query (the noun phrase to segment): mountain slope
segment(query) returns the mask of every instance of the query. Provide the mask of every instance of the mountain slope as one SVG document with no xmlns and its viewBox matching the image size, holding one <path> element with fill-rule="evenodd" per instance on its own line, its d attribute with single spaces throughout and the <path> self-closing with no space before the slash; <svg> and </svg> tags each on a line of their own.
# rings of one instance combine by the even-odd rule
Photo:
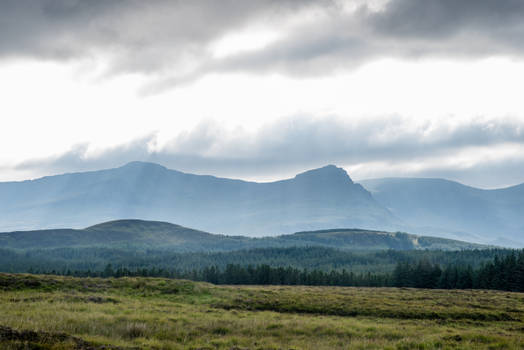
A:
<svg viewBox="0 0 524 350">
<path fill-rule="evenodd" d="M 150 220 L 173 222 L 204 231 L 251 236 L 272 235 L 337 227 L 392 231 L 404 231 L 469 241 L 510 246 L 524 246 L 524 184 L 499 190 L 483 190 L 440 179 L 421 179 L 397 178 L 366 180 L 361 182 L 368 190 L 353 181 L 344 170 L 331 165 L 302 173 L 290 179 L 267 183 L 259 183 L 182 173 L 153 163 L 133 162 L 119 168 L 46 177 L 29 181 L 0 183 L 0 231 L 71 227 L 85 227 L 92 223 L 132 217 Z"/>
<path fill-rule="evenodd" d="M 332 229 L 326 230 L 298 232 L 290 235 L 284 235 L 274 238 L 284 242 L 290 246 L 294 245 L 305 246 L 322 246 L 343 249 L 352 249 L 356 250 L 377 249 L 412 250 L 423 249 L 455 250 L 472 249 L 481 249 L 487 247 L 483 245 L 448 239 L 433 237 L 421 236 L 400 232 L 389 232 L 354 229 Z"/>
<path fill-rule="evenodd" d="M 82 230 L 64 229 L 57 229 L 0 233 L 0 247 L 20 249 L 39 249 L 79 247 L 108 247 L 134 250 L 138 248 L 153 249 L 166 249 L 178 251 L 227 251 L 256 248 L 308 247 L 315 246 L 354 250 L 385 249 L 405 250 L 424 249 L 431 249 L 454 250 L 484 248 L 481 245 L 433 237 L 423 237 L 399 232 L 395 233 L 354 229 L 339 229 L 301 232 L 273 237 L 251 238 L 240 236 L 228 236 L 212 234 L 165 222 L 161 222 L 137 220 L 118 220 L 95 225 Z"/>
<path fill-rule="evenodd" d="M 418 232 L 428 234 L 447 234 L 451 237 L 487 242 L 501 242 L 507 245 L 524 246 L 524 185 L 515 186 L 503 189 L 485 190 L 466 186 L 456 182 L 440 179 L 412 178 L 385 178 L 360 181 L 373 195 L 375 199 Z"/>
<path fill-rule="evenodd" d="M 362 186 L 354 183 L 343 169 L 330 166 L 302 173 L 291 179 L 268 183 L 258 183 L 182 173 L 152 163 L 132 162 L 120 168 L 47 177 L 31 181 L 0 183 L 0 209 L 5 215 L 0 216 L 0 230 L 67 227 L 84 227 L 91 223 L 130 217 L 175 222 L 202 230 L 232 234 L 261 235 L 273 235 L 293 231 L 319 229 L 327 227 L 362 227 L 376 229 L 397 229 L 399 221 L 389 211 L 376 202 Z"/>
<path fill-rule="evenodd" d="M 147 248 L 161 249 L 166 248 L 181 248 L 178 250 L 214 250 L 219 246 L 221 250 L 239 249 L 243 247 L 243 242 L 250 239 L 242 237 L 229 237 L 221 235 L 217 235 L 165 222 L 137 220 L 118 220 L 103 223 L 83 229 L 58 229 L 23 231 L 0 233 L 0 247 L 23 249 L 48 248 L 80 247 Z"/>
</svg>

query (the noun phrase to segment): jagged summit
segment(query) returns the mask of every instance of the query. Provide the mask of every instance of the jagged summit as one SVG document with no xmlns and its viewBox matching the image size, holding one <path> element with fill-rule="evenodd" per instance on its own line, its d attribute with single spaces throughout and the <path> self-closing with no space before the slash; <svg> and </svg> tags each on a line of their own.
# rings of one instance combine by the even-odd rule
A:
<svg viewBox="0 0 524 350">
<path fill-rule="evenodd" d="M 201 230 L 228 234 L 257 236 L 340 227 L 423 233 L 487 243 L 500 239 L 522 242 L 524 202 L 524 185 L 494 190 L 482 190 L 439 179 L 376 179 L 354 183 L 344 169 L 331 165 L 307 171 L 285 180 L 261 183 L 192 174 L 169 169 L 161 165 L 149 162 L 135 161 L 117 168 L 50 176 L 30 181 L 0 183 L 0 231 L 14 231 L 28 229 L 71 227 L 80 228 L 96 222 L 104 222 L 121 218 L 141 218 L 147 220 L 174 222 Z M 166 227 L 155 223 L 156 229 L 167 233 Z M 121 230 L 122 222 L 113 222 Z"/>
<path fill-rule="evenodd" d="M 299 174 L 295 176 L 295 179 L 305 179 L 325 181 L 336 182 L 345 182 L 354 183 L 350 177 L 344 169 L 331 164 L 320 168 L 310 170 Z"/>
<path fill-rule="evenodd" d="M 66 177 L 52 177 L 52 181 L 37 180 L 30 184 L 8 184 L 0 187 L 0 207 L 5 215 L 0 216 L 0 230 L 8 231 L 31 228 L 84 227 L 93 222 L 103 222 L 121 218 L 140 218 L 148 220 L 175 222 L 187 227 L 194 227 L 200 230 L 238 235 L 275 235 L 289 232 L 319 229 L 329 227 L 355 227 L 371 229 L 397 229 L 397 219 L 386 209 L 374 201 L 368 191 L 353 182 L 344 169 L 331 165 L 305 172 L 289 179 L 266 183 L 260 183 L 192 174 L 169 169 L 155 163 L 143 162 L 131 162 L 118 168 L 72 174 Z"/>
</svg>

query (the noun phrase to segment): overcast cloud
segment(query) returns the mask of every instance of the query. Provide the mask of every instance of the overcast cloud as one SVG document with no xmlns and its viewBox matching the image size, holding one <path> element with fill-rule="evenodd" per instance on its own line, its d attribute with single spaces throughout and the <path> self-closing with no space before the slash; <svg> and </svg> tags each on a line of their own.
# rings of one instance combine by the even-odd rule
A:
<svg viewBox="0 0 524 350">
<path fill-rule="evenodd" d="M 114 167 L 136 160 L 154 161 L 177 170 L 251 179 L 277 179 L 329 163 L 344 166 L 354 178 L 390 176 L 440 176 L 483 187 L 496 187 L 524 182 L 524 110 L 519 93 L 524 87 L 524 1 L 520 0 L 220 0 L 150 0 L 2 0 L 0 6 L 0 88 L 4 102 L 0 107 L 0 147 L 10 151 L 0 154 L 2 179 Z M 54 73 L 72 69 L 78 76 Z"/>
<path fill-rule="evenodd" d="M 508 55 L 520 59 L 523 53 L 524 21 L 524 2 L 517 0 L 441 0 L 437 1 L 393 0 L 372 8 L 364 2 L 327 0 L 321 1 L 293 0 L 218 1 L 206 0 L 184 1 L 95 0 L 91 1 L 69 0 L 8 0 L 0 2 L 0 55 L 5 58 L 22 56 L 59 60 L 90 57 L 106 59 L 107 73 L 130 72 L 149 73 L 152 79 L 148 92 L 171 87 L 178 83 L 191 81 L 211 72 L 238 71 L 255 72 L 276 72 L 298 76 L 306 76 L 331 73 L 340 69 L 349 69 L 380 57 L 419 58 L 424 57 L 457 57 L 480 58 L 489 56 Z M 211 49 L 212 44 L 223 37 L 255 26 L 278 30 L 278 37 L 263 48 L 215 58 Z"/>
</svg>

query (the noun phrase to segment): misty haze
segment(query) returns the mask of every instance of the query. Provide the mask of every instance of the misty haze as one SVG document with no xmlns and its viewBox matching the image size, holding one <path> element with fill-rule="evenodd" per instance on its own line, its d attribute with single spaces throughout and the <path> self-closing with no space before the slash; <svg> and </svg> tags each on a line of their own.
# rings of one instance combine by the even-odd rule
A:
<svg viewBox="0 0 524 350">
<path fill-rule="evenodd" d="M 524 2 L 517 0 L 256 0 L 244 1 L 180 0 L 0 0 L 0 349 L 124 350 L 153 349 L 231 350 L 308 349 L 524 349 L 524 106 L 522 99 L 524 76 Z"/>
</svg>

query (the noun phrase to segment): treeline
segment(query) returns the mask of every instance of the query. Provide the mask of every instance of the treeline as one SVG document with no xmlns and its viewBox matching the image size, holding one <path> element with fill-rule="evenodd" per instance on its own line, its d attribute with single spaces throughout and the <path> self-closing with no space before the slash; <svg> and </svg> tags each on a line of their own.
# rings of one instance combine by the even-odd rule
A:
<svg viewBox="0 0 524 350">
<path fill-rule="evenodd" d="M 419 262 L 415 265 L 411 265 L 407 263 L 399 263 L 396 267 L 392 275 L 393 285 L 399 287 L 429 288 L 450 289 L 490 289 L 520 292 L 524 292 L 524 251 L 512 253 L 503 257 L 495 256 L 494 260 L 484 264 L 475 270 L 469 265 L 450 265 L 443 269 L 438 265 L 434 265 L 425 260 Z"/>
<path fill-rule="evenodd" d="M 398 287 L 453 289 L 493 289 L 520 292 L 524 292 L 524 251 L 510 253 L 503 257 L 496 256 L 493 260 L 475 269 L 470 265 L 449 265 L 443 269 L 437 264 L 433 264 L 427 260 L 421 260 L 414 264 L 407 262 L 399 262 L 392 273 L 355 273 L 344 269 L 327 272 L 320 270 L 312 270 L 289 267 L 272 267 L 268 265 L 246 266 L 235 264 L 229 264 L 223 270 L 215 265 L 198 270 L 184 271 L 174 269 L 154 268 L 149 269 L 145 268 L 132 270 L 125 267 L 121 267 L 114 269 L 112 265 L 107 265 L 103 271 L 30 271 L 36 273 L 62 274 L 83 277 L 117 277 L 132 276 L 182 278 L 219 284 L 293 285 L 343 286 Z"/>
<path fill-rule="evenodd" d="M 31 269 L 28 273 L 41 274 L 62 275 L 78 277 L 117 277 L 158 277 L 184 279 L 207 282 L 215 284 L 242 285 L 303 285 L 326 286 L 367 286 L 371 287 L 392 286 L 391 274 L 363 273 L 348 272 L 344 269 L 340 271 L 334 270 L 327 272 L 320 270 L 312 270 L 289 267 L 272 267 L 268 265 L 244 266 L 231 264 L 222 269 L 215 266 L 207 267 L 200 270 L 184 271 L 172 269 L 156 268 L 149 269 L 145 268 L 133 270 L 124 267 L 114 268 L 110 263 L 103 271 L 54 270 L 48 271 Z"/>
<path fill-rule="evenodd" d="M 345 269 L 357 273 L 366 273 L 383 274 L 392 272 L 398 263 L 407 263 L 414 266 L 420 259 L 444 267 L 451 265 L 470 265 L 474 268 L 478 268 L 484 263 L 493 260 L 495 256 L 504 257 L 514 251 L 509 249 L 499 249 L 448 251 L 415 250 L 409 251 L 388 250 L 366 251 L 349 251 L 323 247 L 262 248 L 223 252 L 201 252 L 181 253 L 157 250 L 129 250 L 92 247 L 88 248 L 65 248 L 26 250 L 0 249 L 0 272 L 28 272 L 30 268 L 49 271 L 56 270 L 101 271 L 108 265 L 125 267 L 130 270 L 149 269 L 174 269 L 182 271 L 202 270 L 208 267 L 215 266 L 222 270 L 229 265 L 255 266 L 268 265 L 272 267 L 287 266 L 299 269 L 318 270 L 326 272 L 333 270 L 341 271 Z"/>
</svg>

